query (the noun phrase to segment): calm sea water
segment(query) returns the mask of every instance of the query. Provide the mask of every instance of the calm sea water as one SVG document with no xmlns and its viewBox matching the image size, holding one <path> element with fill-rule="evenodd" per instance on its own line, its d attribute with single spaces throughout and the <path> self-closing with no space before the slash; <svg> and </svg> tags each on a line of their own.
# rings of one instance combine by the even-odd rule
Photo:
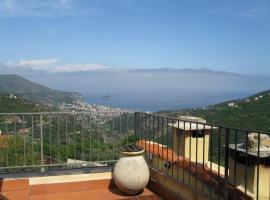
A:
<svg viewBox="0 0 270 200">
<path fill-rule="evenodd" d="M 245 92 L 241 93 L 237 92 L 238 93 L 225 93 L 219 94 L 215 93 L 209 94 L 175 94 L 133 94 L 135 93 L 129 94 L 91 94 L 85 95 L 87 102 L 91 104 L 98 104 L 105 105 L 113 107 L 136 110 L 147 111 L 172 110 L 177 110 L 189 108 L 195 108 L 202 107 L 227 101 L 234 99 L 244 98 L 252 94 Z M 111 96 L 108 99 L 103 97 L 107 95 Z"/>
</svg>

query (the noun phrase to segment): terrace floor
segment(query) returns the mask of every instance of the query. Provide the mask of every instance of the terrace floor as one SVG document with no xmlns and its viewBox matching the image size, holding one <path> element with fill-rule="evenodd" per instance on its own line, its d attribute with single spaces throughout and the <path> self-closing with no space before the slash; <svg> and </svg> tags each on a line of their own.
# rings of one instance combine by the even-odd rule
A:
<svg viewBox="0 0 270 200">
<path fill-rule="evenodd" d="M 37 174 L 32 173 L 32 176 L 26 173 L 18 173 L 13 175 L 9 174 L 9 177 L 5 177 L 1 179 L 0 186 L 0 199 L 3 200 L 82 200 L 86 199 L 97 200 L 122 200 L 135 199 L 158 200 L 162 199 L 156 194 L 149 189 L 145 188 L 143 192 L 135 196 L 128 196 L 120 192 L 116 187 L 113 182 L 111 178 L 111 172 L 87 173 L 82 172 L 78 174 L 79 170 L 72 171 L 64 175 L 58 174 L 59 175 L 47 176 L 46 174 L 41 176 L 37 176 Z"/>
</svg>

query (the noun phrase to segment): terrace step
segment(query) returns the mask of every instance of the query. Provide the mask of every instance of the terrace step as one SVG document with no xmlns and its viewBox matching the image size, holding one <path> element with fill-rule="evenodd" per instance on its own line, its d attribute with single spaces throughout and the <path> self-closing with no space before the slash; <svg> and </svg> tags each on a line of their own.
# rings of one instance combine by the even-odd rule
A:
<svg viewBox="0 0 270 200">
<path fill-rule="evenodd" d="M 54 194 L 50 194 L 36 195 L 30 196 L 30 200 L 71 200 L 78 199 L 82 200 L 86 199 L 97 200 L 161 200 L 157 195 L 153 194 L 150 190 L 146 189 L 144 190 L 142 194 L 135 196 L 127 196 L 121 193 L 115 188 L 106 188 L 104 189 L 98 189 L 90 191 L 89 191 L 67 192 Z"/>
<path fill-rule="evenodd" d="M 111 178 L 111 173 L 98 173 L 94 174 L 80 174 L 74 175 L 54 176 L 40 177 L 13 179 L 3 179 L 0 183 L 0 199 L 3 200 L 82 200 L 86 199 L 97 200 L 160 200 L 162 199 L 146 188 L 142 193 L 135 196 L 130 196 L 126 195 L 118 190 L 115 185 Z"/>
<path fill-rule="evenodd" d="M 56 183 L 42 184 L 38 184 L 30 185 L 30 200 L 59 200 L 63 199 L 68 200 L 80 199 L 81 200 L 85 199 L 98 200 L 124 200 L 135 199 L 156 200 L 160 200 L 160 198 L 150 191 L 151 190 L 146 189 L 140 194 L 136 196 L 128 196 L 120 192 L 116 187 L 111 179 L 102 179 L 100 180 L 79 181 L 69 182 Z"/>
</svg>

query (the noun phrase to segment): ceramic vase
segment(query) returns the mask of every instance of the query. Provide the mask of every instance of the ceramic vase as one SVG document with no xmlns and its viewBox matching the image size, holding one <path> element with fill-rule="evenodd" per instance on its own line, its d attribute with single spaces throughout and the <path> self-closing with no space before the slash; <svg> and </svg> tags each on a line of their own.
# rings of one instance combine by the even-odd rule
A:
<svg viewBox="0 0 270 200">
<path fill-rule="evenodd" d="M 130 195 L 134 195 L 138 193 L 143 190 L 148 183 L 150 175 L 149 169 L 147 164 L 143 156 L 144 150 L 140 150 L 142 151 L 132 152 L 121 152 L 121 156 L 119 160 L 117 162 L 113 171 L 113 179 L 115 183 L 119 190 Z"/>
</svg>

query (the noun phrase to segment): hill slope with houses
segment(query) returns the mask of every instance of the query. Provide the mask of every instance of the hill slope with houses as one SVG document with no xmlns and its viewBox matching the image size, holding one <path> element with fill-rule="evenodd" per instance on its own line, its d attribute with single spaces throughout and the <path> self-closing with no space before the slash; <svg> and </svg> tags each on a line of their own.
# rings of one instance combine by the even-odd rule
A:
<svg viewBox="0 0 270 200">
<path fill-rule="evenodd" d="M 197 109 L 190 109 L 175 111 L 160 111 L 159 113 L 166 114 L 164 115 L 176 117 L 182 115 L 189 115 L 201 117 L 207 120 L 207 122 L 214 124 L 222 125 L 245 129 L 251 129 L 265 131 L 270 132 L 270 90 L 268 90 L 243 99 L 234 100 L 226 102 Z"/>
</svg>

